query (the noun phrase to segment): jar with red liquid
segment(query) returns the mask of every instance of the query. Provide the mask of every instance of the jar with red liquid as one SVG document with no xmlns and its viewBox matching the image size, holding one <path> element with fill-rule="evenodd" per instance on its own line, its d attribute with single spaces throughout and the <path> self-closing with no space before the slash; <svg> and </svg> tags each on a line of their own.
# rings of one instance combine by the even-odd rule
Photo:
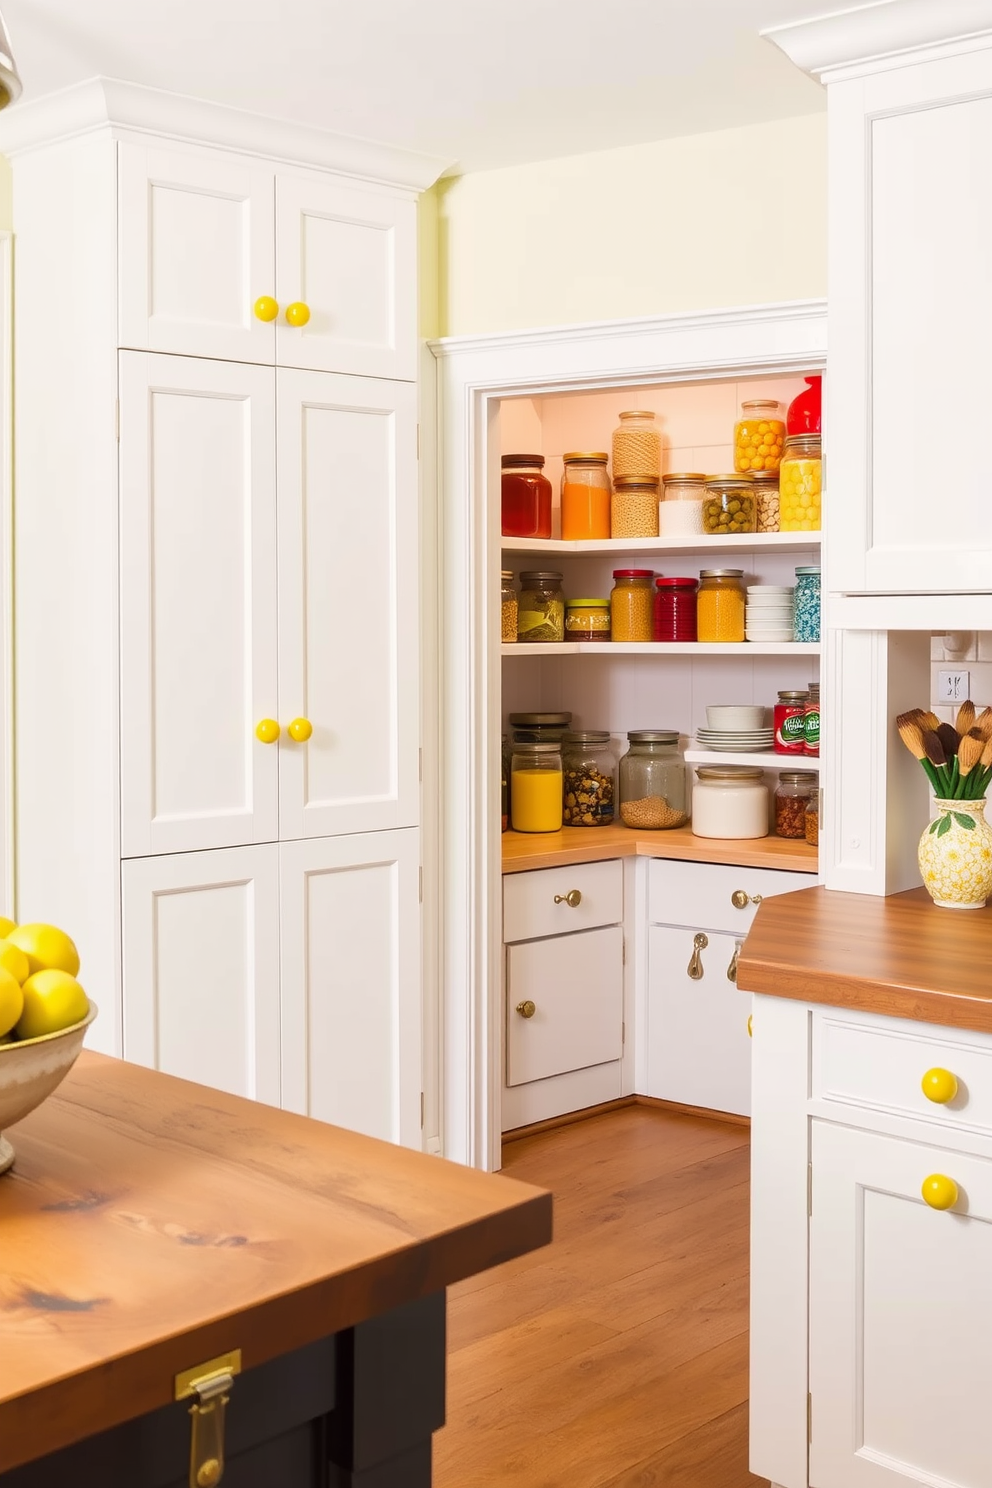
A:
<svg viewBox="0 0 992 1488">
<path fill-rule="evenodd" d="M 656 588 L 653 617 L 653 637 L 656 642 L 697 642 L 697 628 L 696 617 L 698 580 L 688 577 L 660 577 L 655 580 Z"/>
<path fill-rule="evenodd" d="M 774 711 L 774 734 L 773 749 L 777 754 L 805 754 L 805 717 L 808 694 L 804 691 L 779 691 Z"/>
<path fill-rule="evenodd" d="M 550 538 L 552 534 L 552 486 L 547 477 L 543 475 L 544 456 L 531 454 L 508 454 L 501 457 L 501 527 L 503 536 L 531 538 Z"/>
</svg>

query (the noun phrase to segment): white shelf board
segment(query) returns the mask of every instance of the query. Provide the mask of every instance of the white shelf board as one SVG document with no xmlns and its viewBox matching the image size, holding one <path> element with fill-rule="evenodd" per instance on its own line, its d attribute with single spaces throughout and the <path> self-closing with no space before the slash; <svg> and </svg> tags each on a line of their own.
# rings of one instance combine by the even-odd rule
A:
<svg viewBox="0 0 992 1488">
<path fill-rule="evenodd" d="M 501 654 L 505 657 L 513 656 L 616 655 L 683 655 L 701 658 L 712 656 L 777 656 L 820 655 L 821 643 L 807 642 L 757 643 L 667 643 L 663 642 L 613 643 L 566 642 L 562 643 L 518 643 L 501 644 Z"/>
<path fill-rule="evenodd" d="M 741 534 L 720 539 L 702 534 L 685 537 L 612 539 L 600 541 L 567 541 L 548 539 L 501 537 L 502 553 L 525 553 L 537 555 L 571 555 L 602 556 L 632 554 L 646 555 L 687 552 L 803 552 L 820 545 L 821 531 L 760 534 Z"/>
<path fill-rule="evenodd" d="M 686 763 L 696 765 L 741 765 L 764 769 L 820 771 L 820 760 L 818 756 L 788 755 L 771 752 L 722 752 L 699 747 L 685 749 L 684 756 Z"/>
</svg>

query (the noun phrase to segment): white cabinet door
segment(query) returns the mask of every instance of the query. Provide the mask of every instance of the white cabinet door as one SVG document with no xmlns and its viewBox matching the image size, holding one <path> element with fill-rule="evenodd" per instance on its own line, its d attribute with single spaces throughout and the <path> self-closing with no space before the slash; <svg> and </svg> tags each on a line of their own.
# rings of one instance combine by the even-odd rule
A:
<svg viewBox="0 0 992 1488">
<path fill-rule="evenodd" d="M 419 820 L 419 739 L 418 496 L 416 454 L 416 388 L 408 384 L 279 369 L 277 373 L 279 553 L 279 717 L 285 728 L 296 716 L 309 720 L 314 731 L 308 741 L 296 743 L 284 734 L 280 747 L 280 835 L 284 839 L 413 826 Z"/>
<path fill-rule="evenodd" d="M 992 1482 L 988 1417 L 992 1383 L 992 1163 L 941 1148 L 812 1121 L 812 1215 L 810 1223 L 810 1381 L 812 1420 L 809 1475 L 816 1488 L 886 1488 L 914 1484 L 985 1488 Z M 935 1172 L 955 1180 L 959 1201 L 945 1213 L 928 1208 L 920 1195 L 923 1181 Z"/>
<path fill-rule="evenodd" d="M 254 729 L 261 717 L 277 716 L 276 557 L 274 372 L 270 369 L 185 358 L 122 352 L 120 473 L 122 838 L 125 857 L 275 840 L 278 828 L 278 747 L 258 742 Z"/>
<path fill-rule="evenodd" d="M 750 1114 L 750 1041 L 747 1028 L 750 1000 L 727 975 L 743 938 L 689 929 L 650 927 L 648 957 L 647 1055 L 647 1095 L 728 1113 Z M 693 942 L 697 935 L 706 941 L 697 948 Z M 690 975 L 690 968 L 701 973 L 697 978 Z"/>
<path fill-rule="evenodd" d="M 623 931 L 619 925 L 508 946 L 506 954 L 506 1085 L 511 1087 L 622 1058 L 623 983 Z"/>
<path fill-rule="evenodd" d="M 272 170 L 248 157 L 211 150 L 165 150 L 122 141 L 119 148 L 120 294 L 120 345 L 130 348 L 273 364 L 275 353 L 275 325 L 255 317 L 256 298 L 275 295 L 274 177 Z"/>
<path fill-rule="evenodd" d="M 277 296 L 281 309 L 278 323 L 276 361 L 281 365 L 414 381 L 417 375 L 416 202 L 384 190 L 348 185 L 329 177 L 281 174 L 276 178 L 276 228 Z M 286 323 L 283 311 L 291 302 L 304 302 L 310 310 L 309 322 L 300 329 Z"/>
<path fill-rule="evenodd" d="M 306 1115 L 416 1148 L 420 1146 L 421 1048 L 419 833 L 411 829 L 280 845 L 283 1017 L 283 1105 Z"/>
<path fill-rule="evenodd" d="M 271 845 L 132 860 L 122 864 L 124 1058 L 167 1073 L 277 1106 L 280 1099 L 279 939 L 278 920 L 278 849 Z"/>
</svg>

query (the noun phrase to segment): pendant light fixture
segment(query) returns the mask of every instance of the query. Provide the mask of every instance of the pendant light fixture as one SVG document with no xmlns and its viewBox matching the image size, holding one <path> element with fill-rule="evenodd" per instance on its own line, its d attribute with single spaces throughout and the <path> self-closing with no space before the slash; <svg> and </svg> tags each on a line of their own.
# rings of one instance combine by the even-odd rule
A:
<svg viewBox="0 0 992 1488">
<path fill-rule="evenodd" d="M 13 56 L 2 14 L 0 14 L 0 110 L 18 99 L 22 91 L 22 85 Z"/>
</svg>

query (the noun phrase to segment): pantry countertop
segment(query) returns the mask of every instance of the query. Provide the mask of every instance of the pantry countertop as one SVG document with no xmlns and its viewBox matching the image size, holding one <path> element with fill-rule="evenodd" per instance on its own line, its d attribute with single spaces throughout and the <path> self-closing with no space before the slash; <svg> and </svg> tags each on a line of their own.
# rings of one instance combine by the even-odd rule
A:
<svg viewBox="0 0 992 1488">
<path fill-rule="evenodd" d="M 689 826 L 667 830 L 639 831 L 620 824 L 594 828 L 566 827 L 552 834 L 505 832 L 502 837 L 502 868 L 503 874 L 634 856 L 785 870 L 813 874 L 818 872 L 818 850 L 803 841 L 793 841 L 773 836 L 747 840 L 702 838 L 694 835 Z"/>
</svg>

